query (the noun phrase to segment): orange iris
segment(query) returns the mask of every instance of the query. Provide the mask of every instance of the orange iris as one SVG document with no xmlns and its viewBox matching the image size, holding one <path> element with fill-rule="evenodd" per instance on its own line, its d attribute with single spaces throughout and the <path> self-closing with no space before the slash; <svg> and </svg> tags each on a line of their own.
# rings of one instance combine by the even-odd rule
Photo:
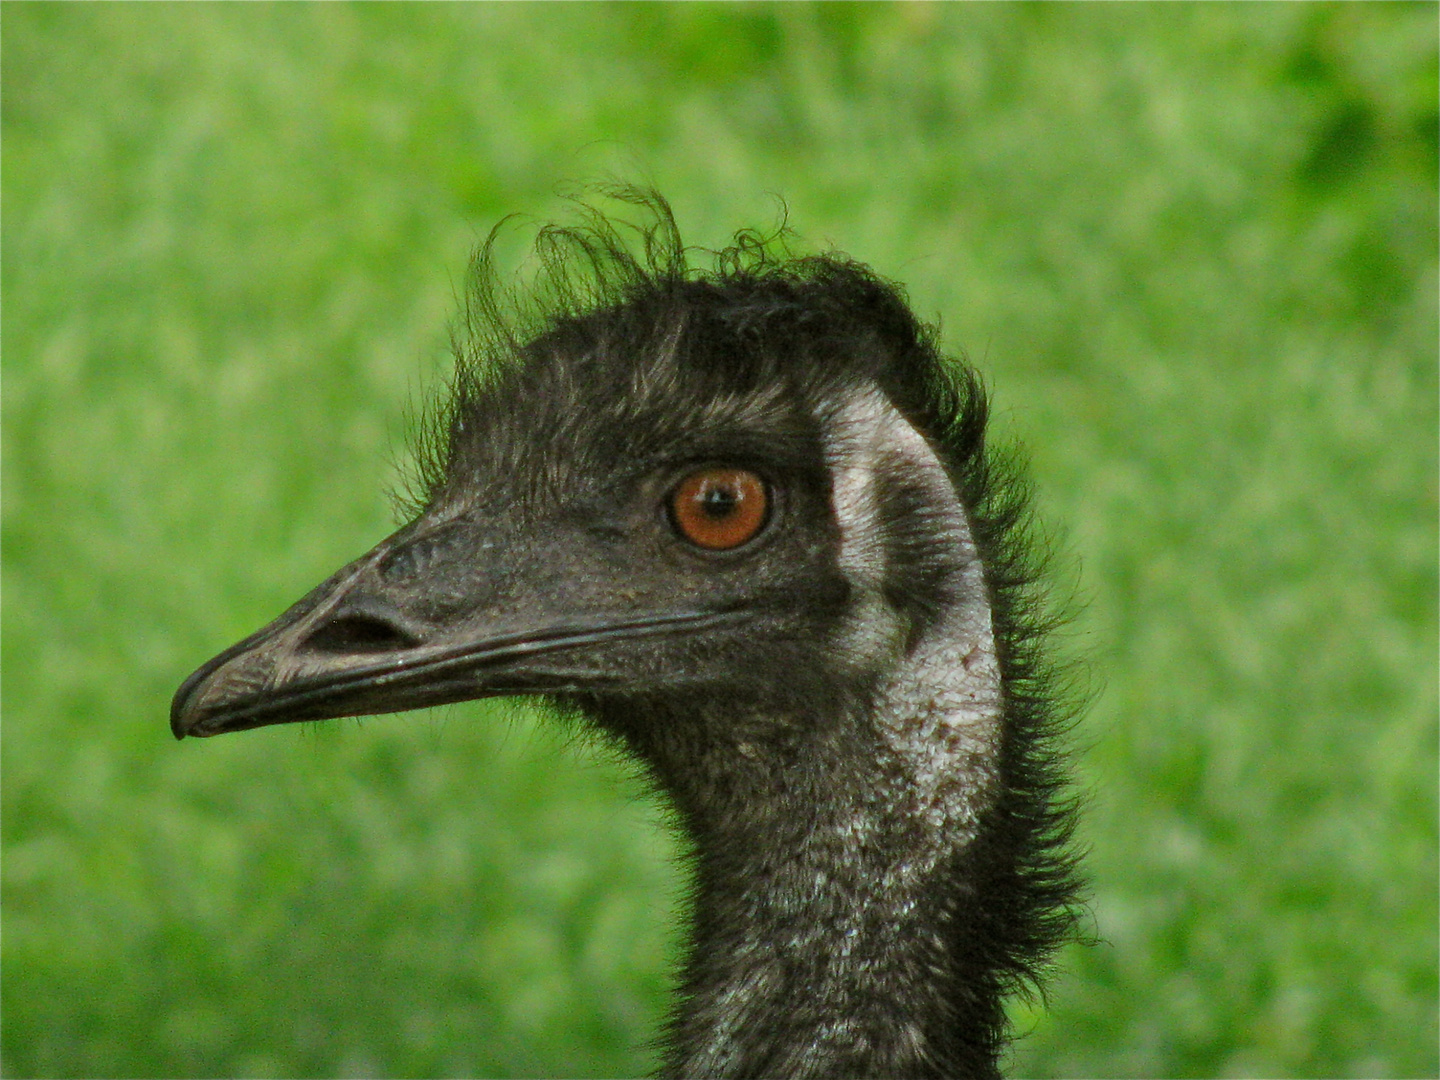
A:
<svg viewBox="0 0 1440 1080">
<path fill-rule="evenodd" d="M 755 537 L 766 523 L 768 508 L 768 495 L 764 481 L 752 471 L 731 467 L 708 467 L 689 474 L 670 495 L 670 509 L 674 526 L 682 536 L 699 547 L 716 551 L 736 548 Z"/>
</svg>

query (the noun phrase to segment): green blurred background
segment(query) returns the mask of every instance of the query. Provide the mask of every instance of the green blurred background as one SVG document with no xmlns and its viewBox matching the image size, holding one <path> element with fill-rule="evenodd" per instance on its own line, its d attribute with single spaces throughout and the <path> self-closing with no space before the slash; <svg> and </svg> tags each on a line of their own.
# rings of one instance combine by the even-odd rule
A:
<svg viewBox="0 0 1440 1080">
<path fill-rule="evenodd" d="M 619 764 L 572 746 L 516 708 L 474 706 L 176 745 L 166 729 L 168 697 L 192 667 L 271 617 L 392 527 L 387 491 L 406 459 L 407 410 L 443 377 L 447 330 L 470 247 L 504 213 L 554 214 L 556 183 L 613 170 L 660 185 L 691 243 L 719 246 L 736 227 L 774 222 L 777 192 L 812 249 L 835 245 L 909 285 L 916 307 L 989 374 L 1003 431 L 1030 448 L 1043 516 L 1058 527 L 1085 607 L 1073 635 L 1096 669 L 1097 700 L 1078 732 L 1096 945 L 1066 950 L 1047 1012 L 1019 1006 L 1018 1074 L 1144 1076 L 1437 1075 L 1437 10 L 1434 5 L 972 6 L 89 6 L 5 3 L 3 16 L 3 1072 L 9 1076 L 629 1075 L 650 1067 L 646 1042 L 665 1003 L 677 881 L 657 810 Z"/>
</svg>

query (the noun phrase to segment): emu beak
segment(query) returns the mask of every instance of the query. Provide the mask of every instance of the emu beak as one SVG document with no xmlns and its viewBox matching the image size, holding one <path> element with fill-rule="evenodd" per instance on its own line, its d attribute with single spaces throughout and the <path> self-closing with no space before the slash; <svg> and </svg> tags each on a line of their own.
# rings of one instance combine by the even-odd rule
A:
<svg viewBox="0 0 1440 1080">
<path fill-rule="evenodd" d="M 432 597 L 412 580 L 397 585 L 386 579 L 385 559 L 404 547 L 405 530 L 340 571 L 270 624 L 203 664 L 178 688 L 171 706 L 171 728 L 176 738 L 213 735 L 282 723 L 395 712 L 493 696 L 533 693 L 593 692 L 625 683 L 624 670 L 606 661 L 620 642 L 697 630 L 729 620 L 734 612 L 614 607 L 603 579 L 588 573 L 571 589 L 551 571 L 540 589 L 525 588 L 526 569 L 504 575 L 504 585 L 485 602 L 458 614 L 436 615 Z"/>
</svg>

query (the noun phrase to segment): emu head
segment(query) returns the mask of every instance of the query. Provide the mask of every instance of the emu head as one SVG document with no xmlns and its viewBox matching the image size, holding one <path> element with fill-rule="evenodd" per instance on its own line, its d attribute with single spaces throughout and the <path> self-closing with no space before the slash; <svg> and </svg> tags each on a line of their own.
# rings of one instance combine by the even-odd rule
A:
<svg viewBox="0 0 1440 1080">
<path fill-rule="evenodd" d="M 208 736 L 278 723 L 387 712 L 497 695 L 536 694 L 622 740 L 666 790 L 696 845 L 696 932 L 667 1045 L 670 1074 L 992 1074 L 1005 1028 L 1002 995 L 1031 980 L 1073 923 L 1074 863 L 1066 848 L 1072 816 L 1053 739 L 1057 713 L 1024 518 L 1026 490 L 1007 461 L 985 447 L 986 396 L 969 367 L 944 360 L 897 288 L 843 257 L 782 258 L 747 233 L 705 273 L 689 270 L 668 209 L 657 196 L 630 196 L 655 216 L 633 246 L 604 218 L 541 233 L 542 283 L 538 307 L 508 314 L 481 252 L 453 392 L 421 440 L 422 481 L 413 521 L 320 585 L 271 624 L 199 668 L 176 692 L 170 719 L 175 736 Z"/>
<path fill-rule="evenodd" d="M 521 331 L 501 319 L 483 256 L 458 378 L 433 431 L 419 512 L 409 524 L 321 584 L 277 620 L 203 666 L 178 690 L 171 710 L 174 734 L 207 736 L 277 723 L 396 711 L 496 695 L 538 694 L 602 717 L 659 703 L 683 712 L 718 702 L 755 715 L 822 714 L 872 693 L 887 669 L 956 606 L 976 653 L 975 695 L 993 703 L 1000 694 L 989 599 L 961 499 L 983 451 L 984 397 L 968 370 L 947 368 L 896 288 L 842 258 L 775 259 L 753 241 L 722 254 L 714 274 L 688 272 L 667 208 L 655 201 L 658 224 L 645 234 L 648 259 L 638 259 L 608 222 L 542 234 L 551 269 L 549 305 Z"/>
</svg>

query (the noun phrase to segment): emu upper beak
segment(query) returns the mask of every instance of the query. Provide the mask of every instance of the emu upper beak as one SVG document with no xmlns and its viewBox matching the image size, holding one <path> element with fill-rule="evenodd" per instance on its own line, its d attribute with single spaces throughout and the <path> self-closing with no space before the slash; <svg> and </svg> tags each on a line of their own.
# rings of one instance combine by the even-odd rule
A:
<svg viewBox="0 0 1440 1080">
<path fill-rule="evenodd" d="M 393 712 L 499 695 L 593 691 L 624 684 L 623 666 L 605 662 L 620 643 L 658 635 L 691 632 L 728 620 L 734 612 L 693 610 L 619 610 L 602 599 L 608 591 L 592 573 L 575 588 L 507 589 L 461 614 L 432 615 L 436 605 L 421 603 L 413 582 L 397 586 L 385 579 L 384 559 L 400 547 L 398 534 L 327 580 L 278 619 L 201 666 L 178 688 L 171 706 L 171 728 L 176 737 L 213 735 L 281 723 Z"/>
</svg>

